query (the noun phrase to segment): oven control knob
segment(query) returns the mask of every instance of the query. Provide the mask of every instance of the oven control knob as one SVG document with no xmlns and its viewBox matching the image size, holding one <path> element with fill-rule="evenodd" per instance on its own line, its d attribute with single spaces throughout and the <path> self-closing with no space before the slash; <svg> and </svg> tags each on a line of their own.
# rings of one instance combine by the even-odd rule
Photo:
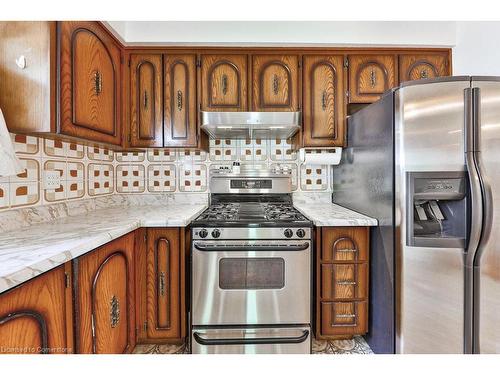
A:
<svg viewBox="0 0 500 375">
<path fill-rule="evenodd" d="M 212 237 L 215 238 L 219 238 L 221 234 L 220 230 L 218 229 L 214 229 L 211 233 Z"/>
<path fill-rule="evenodd" d="M 205 229 L 201 229 L 198 234 L 199 234 L 200 237 L 203 238 L 207 237 L 208 233 L 209 232 Z"/>
<path fill-rule="evenodd" d="M 300 238 L 303 238 L 305 235 L 305 230 L 303 229 L 299 229 L 296 231 L 296 235 Z"/>
<path fill-rule="evenodd" d="M 284 232 L 285 237 L 290 238 L 293 236 L 293 231 L 290 229 L 285 229 Z"/>
</svg>

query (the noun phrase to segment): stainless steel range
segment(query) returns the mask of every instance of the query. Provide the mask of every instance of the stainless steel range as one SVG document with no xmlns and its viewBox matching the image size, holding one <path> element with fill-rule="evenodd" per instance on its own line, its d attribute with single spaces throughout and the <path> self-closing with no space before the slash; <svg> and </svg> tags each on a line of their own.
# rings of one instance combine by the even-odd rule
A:
<svg viewBox="0 0 500 375">
<path fill-rule="evenodd" d="M 192 223 L 192 334 L 191 347 L 193 353 L 310 353 L 312 224 L 292 206 L 290 174 L 265 171 L 244 171 L 239 175 L 216 170 L 210 175 L 211 206 Z"/>
</svg>

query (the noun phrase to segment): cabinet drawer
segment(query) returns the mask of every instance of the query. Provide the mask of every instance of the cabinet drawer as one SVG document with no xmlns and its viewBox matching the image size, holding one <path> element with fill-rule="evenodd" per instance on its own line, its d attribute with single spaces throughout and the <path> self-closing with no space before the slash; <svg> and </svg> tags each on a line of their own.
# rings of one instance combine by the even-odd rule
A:
<svg viewBox="0 0 500 375">
<path fill-rule="evenodd" d="M 368 248 L 369 244 L 368 239 L 368 233 L 369 229 L 365 227 L 340 227 L 336 228 L 322 228 L 322 244 L 321 255 L 322 261 L 329 262 L 363 262 L 367 260 L 368 254 Z"/>
<path fill-rule="evenodd" d="M 321 264 L 321 299 L 363 299 L 367 297 L 367 286 L 368 282 L 367 277 L 368 276 L 367 263 L 357 264 L 357 263 L 350 264 Z"/>
<path fill-rule="evenodd" d="M 334 335 L 344 335 L 363 334 L 367 332 L 367 301 L 355 301 L 353 302 L 321 302 L 321 333 L 323 336 Z"/>
</svg>

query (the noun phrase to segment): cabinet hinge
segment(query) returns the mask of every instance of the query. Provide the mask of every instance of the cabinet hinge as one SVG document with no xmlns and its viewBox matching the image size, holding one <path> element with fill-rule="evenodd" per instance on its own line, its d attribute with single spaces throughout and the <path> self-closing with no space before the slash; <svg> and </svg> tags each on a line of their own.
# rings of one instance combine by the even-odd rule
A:
<svg viewBox="0 0 500 375">
<path fill-rule="evenodd" d="M 347 68 L 348 68 L 349 64 L 349 62 L 348 57 L 345 57 L 344 60 L 344 67 Z"/>
<path fill-rule="evenodd" d="M 348 99 L 349 96 L 349 92 L 347 89 L 345 94 Z"/>
<path fill-rule="evenodd" d="M 144 234 L 144 242 L 147 242 L 147 234 Z"/>
<path fill-rule="evenodd" d="M 67 273 L 65 273 L 65 287 L 68 288 L 70 287 L 70 275 Z"/>
<path fill-rule="evenodd" d="M 146 320 L 143 324 L 143 330 L 146 331 L 147 331 L 148 326 L 148 322 Z"/>
<path fill-rule="evenodd" d="M 131 135 L 129 134 L 127 138 L 128 138 L 128 142 L 131 142 Z"/>
<path fill-rule="evenodd" d="M 196 61 L 196 65 L 199 69 L 201 66 L 201 59 L 197 59 Z"/>
<path fill-rule="evenodd" d="M 132 66 L 131 65 L 131 59 L 129 59 L 128 62 L 128 67 Z"/>
<path fill-rule="evenodd" d="M 203 104 L 199 103 L 199 108 L 200 112 L 202 109 L 202 105 Z"/>
<path fill-rule="evenodd" d="M 301 68 L 302 64 L 301 60 L 299 58 L 298 63 L 298 67 Z"/>
</svg>

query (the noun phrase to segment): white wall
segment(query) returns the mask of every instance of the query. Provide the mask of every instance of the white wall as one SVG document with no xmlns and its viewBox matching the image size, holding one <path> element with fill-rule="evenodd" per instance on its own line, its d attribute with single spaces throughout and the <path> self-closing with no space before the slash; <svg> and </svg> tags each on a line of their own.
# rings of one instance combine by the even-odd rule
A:
<svg viewBox="0 0 500 375">
<path fill-rule="evenodd" d="M 455 42 L 455 22 L 407 22 L 399 21 L 395 22 L 373 21 L 325 21 L 321 22 L 307 21 L 288 22 L 280 21 L 232 22 L 211 22 L 157 21 L 153 22 L 139 21 L 108 22 L 108 24 L 119 33 L 127 43 L 136 44 L 152 43 L 157 44 L 187 44 L 210 45 L 231 44 L 246 45 L 261 44 L 281 45 L 285 44 L 346 45 L 372 46 L 381 45 L 404 46 L 416 45 L 421 46 L 453 46 Z"/>
<path fill-rule="evenodd" d="M 495 75 L 500 76 L 500 22 L 490 22 L 486 21 L 476 22 L 457 22 L 456 29 L 456 45 L 453 49 L 453 71 L 454 75 Z"/>
</svg>

